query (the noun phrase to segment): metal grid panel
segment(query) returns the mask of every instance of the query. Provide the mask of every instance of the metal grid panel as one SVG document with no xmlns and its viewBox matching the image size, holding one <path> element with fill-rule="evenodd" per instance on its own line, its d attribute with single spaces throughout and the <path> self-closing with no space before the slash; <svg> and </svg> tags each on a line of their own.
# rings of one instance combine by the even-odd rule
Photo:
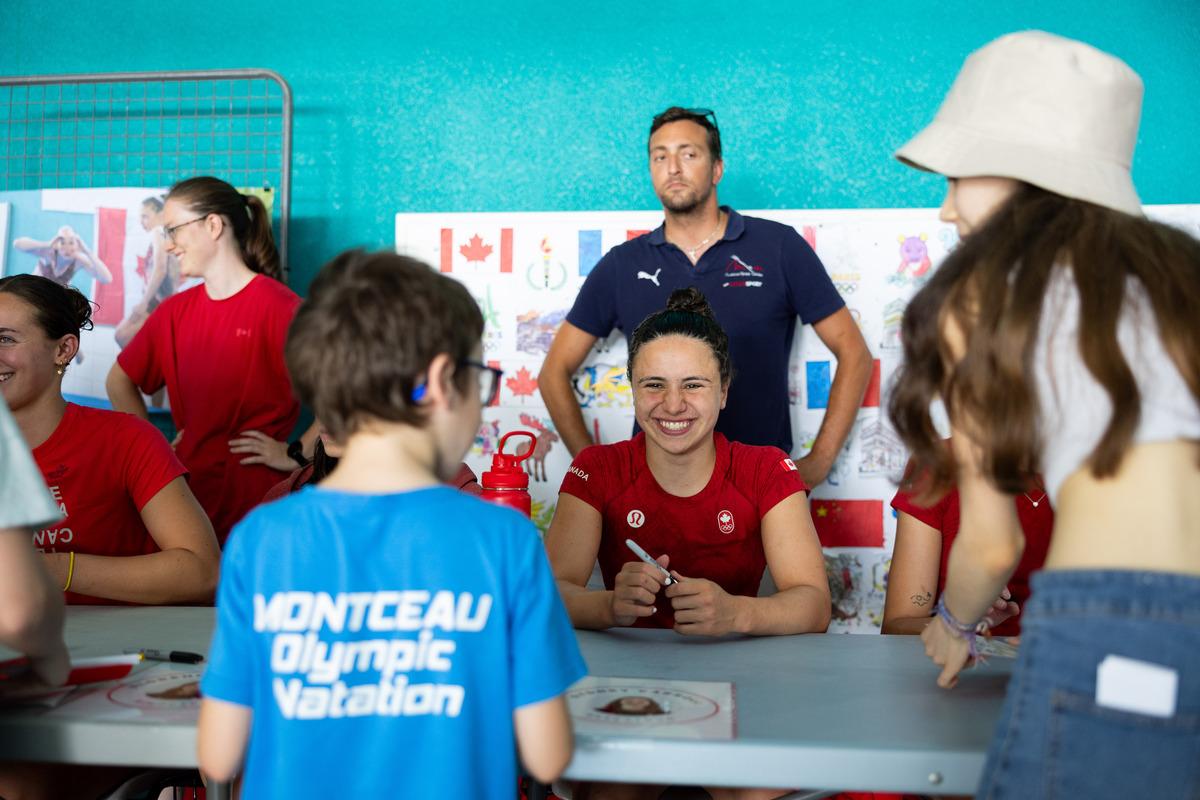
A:
<svg viewBox="0 0 1200 800">
<path fill-rule="evenodd" d="M 265 187 L 275 189 L 273 212 L 282 264 L 287 265 L 290 201 L 292 96 L 287 82 L 273 70 L 238 70 L 0 77 L 0 190 L 126 186 L 165 187 L 193 175 L 213 175 L 239 187 Z"/>
</svg>

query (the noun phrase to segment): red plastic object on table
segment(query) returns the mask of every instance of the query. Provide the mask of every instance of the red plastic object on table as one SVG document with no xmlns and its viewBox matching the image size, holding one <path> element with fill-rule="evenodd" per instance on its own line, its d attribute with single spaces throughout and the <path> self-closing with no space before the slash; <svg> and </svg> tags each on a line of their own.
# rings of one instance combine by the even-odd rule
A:
<svg viewBox="0 0 1200 800">
<path fill-rule="evenodd" d="M 536 435 L 528 431 L 511 431 L 501 438 L 497 451 L 494 456 L 491 470 L 484 472 L 481 479 L 481 497 L 488 501 L 517 510 L 527 517 L 531 517 L 532 504 L 528 488 L 528 476 L 520 464 L 533 453 L 533 446 L 536 442 Z M 521 455 L 503 453 L 505 444 L 510 436 L 523 436 L 530 437 L 530 446 L 527 452 Z"/>
</svg>

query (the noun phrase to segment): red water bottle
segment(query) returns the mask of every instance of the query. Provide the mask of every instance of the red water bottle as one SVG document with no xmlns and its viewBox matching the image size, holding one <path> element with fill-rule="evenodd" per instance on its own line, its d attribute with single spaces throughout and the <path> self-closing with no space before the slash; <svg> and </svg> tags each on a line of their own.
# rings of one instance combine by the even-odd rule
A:
<svg viewBox="0 0 1200 800">
<path fill-rule="evenodd" d="M 494 456 L 491 470 L 484 472 L 481 479 L 482 499 L 517 510 L 527 517 L 531 517 L 531 497 L 528 491 L 528 476 L 519 464 L 533 453 L 533 446 L 536 442 L 536 435 L 527 431 L 513 431 L 504 435 L 500 440 L 497 452 Z M 508 455 L 503 452 L 506 440 L 513 435 L 529 436 L 531 440 L 529 450 L 523 455 Z"/>
</svg>

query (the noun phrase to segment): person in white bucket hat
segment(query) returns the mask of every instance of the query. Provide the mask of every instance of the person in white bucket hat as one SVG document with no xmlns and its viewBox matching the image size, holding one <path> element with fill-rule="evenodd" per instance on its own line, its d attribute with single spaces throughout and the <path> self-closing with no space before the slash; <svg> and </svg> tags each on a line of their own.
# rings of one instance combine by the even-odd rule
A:
<svg viewBox="0 0 1200 800">
<path fill-rule="evenodd" d="M 964 240 L 913 299 L 903 321 L 904 361 L 890 394 L 887 413 L 935 491 L 956 483 L 961 499 L 961 527 L 949 559 L 945 590 L 923 635 L 927 654 L 943 668 L 938 684 L 951 688 L 976 655 L 975 626 L 1005 585 L 1025 545 L 1013 503 L 1032 473 L 1042 472 L 1057 515 L 1044 570 L 1032 576 L 1032 596 L 1023 610 L 1022 643 L 978 795 L 984 798 L 1079 797 L 1195 797 L 1200 788 L 1200 242 L 1181 231 L 1144 219 L 1130 173 L 1141 107 L 1142 81 L 1125 63 L 1088 45 L 1032 30 L 1002 37 L 970 55 L 933 122 L 896 153 L 900 161 L 950 179 L 940 218 L 956 224 Z M 929 413 L 935 398 L 943 398 L 951 419 L 953 451 L 948 453 Z"/>
</svg>

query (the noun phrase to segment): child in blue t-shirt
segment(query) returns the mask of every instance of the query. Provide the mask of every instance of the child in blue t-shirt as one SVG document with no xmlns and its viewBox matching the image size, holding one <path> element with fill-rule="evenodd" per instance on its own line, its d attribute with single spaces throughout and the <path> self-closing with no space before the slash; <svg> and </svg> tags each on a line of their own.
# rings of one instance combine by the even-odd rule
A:
<svg viewBox="0 0 1200 800">
<path fill-rule="evenodd" d="M 467 289 L 423 264 L 394 254 L 352 252 L 340 256 L 320 270 L 290 328 L 285 354 L 298 399 L 313 410 L 345 452 L 335 470 L 319 484 L 253 511 L 235 528 L 226 546 L 198 735 L 200 769 L 212 779 L 231 781 L 245 767 L 245 797 L 347 796 L 512 798 L 519 761 L 532 776 L 546 783 L 561 773 L 572 757 L 573 737 L 563 692 L 586 671 L 535 528 L 523 516 L 440 485 L 453 477 L 480 424 L 481 412 L 498 391 L 499 371 L 480 363 L 481 315 Z"/>
</svg>

